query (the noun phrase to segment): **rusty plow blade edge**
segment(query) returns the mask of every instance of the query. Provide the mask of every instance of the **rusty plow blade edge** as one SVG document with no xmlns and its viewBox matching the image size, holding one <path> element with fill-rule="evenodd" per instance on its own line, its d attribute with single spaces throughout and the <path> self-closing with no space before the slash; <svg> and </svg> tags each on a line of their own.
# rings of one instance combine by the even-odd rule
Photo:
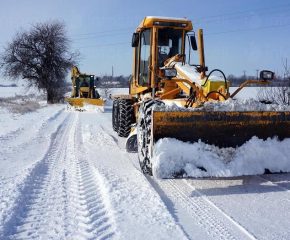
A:
<svg viewBox="0 0 290 240">
<path fill-rule="evenodd" d="M 156 142 L 162 138 L 173 138 L 187 142 L 197 142 L 200 140 L 205 143 L 209 144 L 213 144 L 219 147 L 236 147 L 242 145 L 254 136 L 264 140 L 268 138 L 277 137 L 280 141 L 286 138 L 290 138 L 290 112 L 236 112 L 209 112 L 195 111 L 175 112 L 153 111 L 153 127 L 152 131 L 154 141 Z"/>
</svg>

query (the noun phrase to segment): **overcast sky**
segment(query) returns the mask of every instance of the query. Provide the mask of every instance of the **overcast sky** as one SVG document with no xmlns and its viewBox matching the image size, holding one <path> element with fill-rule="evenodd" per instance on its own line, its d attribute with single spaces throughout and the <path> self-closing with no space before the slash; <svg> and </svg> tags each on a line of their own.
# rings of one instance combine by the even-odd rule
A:
<svg viewBox="0 0 290 240">
<path fill-rule="evenodd" d="M 57 19 L 66 22 L 69 37 L 73 40 L 72 46 L 74 50 L 79 50 L 82 55 L 82 59 L 79 66 L 81 71 L 98 75 L 111 74 L 112 65 L 114 68 L 114 75 L 128 75 L 132 73 L 132 59 L 133 51 L 130 45 L 132 33 L 145 16 L 153 16 L 186 17 L 193 22 L 194 29 L 203 28 L 205 37 L 205 53 L 206 65 L 211 69 L 218 68 L 224 71 L 226 75 L 233 74 L 238 76 L 243 74 L 244 69 L 247 75 L 256 75 L 256 69 L 269 69 L 281 74 L 283 69 L 281 58 L 290 58 L 290 0 L 206 0 L 202 1 L 184 0 L 177 1 L 169 0 L 164 1 L 152 0 L 143 1 L 107 0 L 103 1 L 95 0 L 52 0 L 48 1 L 40 0 L 1 0 L 0 17 L 1 32 L 0 37 L 0 52 L 5 44 L 10 41 L 19 29 L 29 29 L 31 25 L 37 22 Z M 245 29 L 257 29 L 250 31 L 238 31 Z M 197 57 L 192 60 L 198 62 Z"/>
</svg>

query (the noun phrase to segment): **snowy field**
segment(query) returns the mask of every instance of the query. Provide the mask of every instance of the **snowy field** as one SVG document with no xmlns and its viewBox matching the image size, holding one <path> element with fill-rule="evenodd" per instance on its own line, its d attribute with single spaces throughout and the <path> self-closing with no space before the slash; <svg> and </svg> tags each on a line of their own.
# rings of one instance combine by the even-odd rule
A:
<svg viewBox="0 0 290 240">
<path fill-rule="evenodd" d="M 9 97 L 13 97 L 17 95 L 22 95 L 35 94 L 39 94 L 39 93 L 36 88 L 32 88 L 28 89 L 27 88 L 23 86 L 24 87 L 0 87 L 0 98 L 5 97 L 5 98 Z"/>
<path fill-rule="evenodd" d="M 42 104 L 37 109 L 23 113 L 14 113 L 0 107 L 0 239 L 276 239 L 290 239 L 290 234 L 290 174 L 272 174 L 223 178 L 179 179 L 160 179 L 143 175 L 140 170 L 137 155 L 124 151 L 125 139 L 118 137 L 111 127 L 111 101 L 107 101 L 105 110 L 81 112 L 75 111 L 64 104 L 47 106 Z M 270 168 L 274 161 L 283 159 L 285 167 L 289 167 L 287 153 L 288 139 L 282 145 L 273 140 L 267 143 L 253 138 L 253 142 L 241 147 L 235 155 L 246 160 L 247 174 L 260 173 L 255 167 L 266 162 Z M 172 142 L 163 161 L 175 155 L 174 147 L 184 153 L 183 162 L 194 152 L 207 164 L 213 166 L 212 162 L 222 157 L 228 158 L 233 156 L 233 152 L 205 146 L 202 142 L 196 145 L 176 142 Z M 0 88 L 0 98 L 22 95 L 22 88 Z M 236 96 L 243 99 L 256 96 L 255 88 L 246 88 Z M 127 93 L 129 89 L 114 89 L 112 94 Z M 269 151 L 273 146 L 278 148 L 277 152 Z M 165 139 L 158 149 L 163 150 Z"/>
</svg>

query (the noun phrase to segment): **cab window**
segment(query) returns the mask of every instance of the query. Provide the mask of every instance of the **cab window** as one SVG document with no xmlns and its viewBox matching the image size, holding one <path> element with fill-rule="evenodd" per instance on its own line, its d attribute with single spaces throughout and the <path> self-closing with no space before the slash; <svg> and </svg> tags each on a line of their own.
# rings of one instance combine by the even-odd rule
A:
<svg viewBox="0 0 290 240">
<path fill-rule="evenodd" d="M 159 29 L 158 32 L 158 54 L 157 58 L 158 67 L 163 67 L 166 60 L 176 55 L 177 54 L 181 54 L 182 48 L 182 46 L 183 30 L 169 29 L 165 28 L 163 29 Z"/>
<path fill-rule="evenodd" d="M 139 72 L 139 78 L 138 82 L 140 86 L 147 86 L 148 84 L 148 69 L 150 57 L 150 29 L 146 30 L 141 33 L 141 45 L 140 52 Z"/>
</svg>

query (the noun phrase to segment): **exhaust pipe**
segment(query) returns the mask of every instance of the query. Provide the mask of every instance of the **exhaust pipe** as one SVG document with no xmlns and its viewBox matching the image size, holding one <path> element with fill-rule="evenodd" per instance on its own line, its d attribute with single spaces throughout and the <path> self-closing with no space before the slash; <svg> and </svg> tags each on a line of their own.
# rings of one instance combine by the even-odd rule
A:
<svg viewBox="0 0 290 240">
<path fill-rule="evenodd" d="M 198 37 L 199 53 L 200 65 L 202 68 L 201 75 L 200 73 L 200 78 L 202 79 L 206 76 L 205 67 L 205 63 L 204 46 L 203 35 L 203 31 L 202 29 L 198 29 Z"/>
</svg>

